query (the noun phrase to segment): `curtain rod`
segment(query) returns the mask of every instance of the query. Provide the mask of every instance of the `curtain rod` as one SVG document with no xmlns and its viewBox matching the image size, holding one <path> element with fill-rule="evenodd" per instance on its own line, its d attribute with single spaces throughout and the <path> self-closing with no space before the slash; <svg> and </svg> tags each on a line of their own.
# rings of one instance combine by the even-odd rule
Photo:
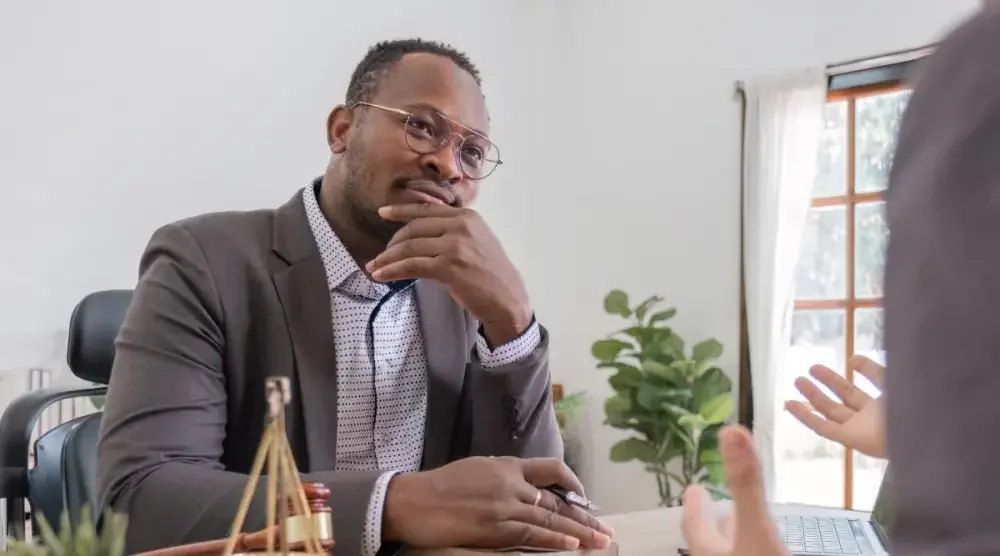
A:
<svg viewBox="0 0 1000 556">
<path fill-rule="evenodd" d="M 874 57 L 868 57 L 844 62 L 827 66 L 827 72 L 829 76 L 840 75 L 880 67 L 909 62 L 923 58 L 932 53 L 937 45 L 933 44 L 927 46 L 888 53 Z"/>
<path fill-rule="evenodd" d="M 887 53 L 872 57 L 858 59 L 827 65 L 826 70 L 828 76 L 840 75 L 897 64 L 909 62 L 923 58 L 932 53 L 938 44 L 934 43 L 922 47 Z M 736 92 L 743 92 L 745 88 L 745 82 L 740 80 L 735 82 Z"/>
</svg>

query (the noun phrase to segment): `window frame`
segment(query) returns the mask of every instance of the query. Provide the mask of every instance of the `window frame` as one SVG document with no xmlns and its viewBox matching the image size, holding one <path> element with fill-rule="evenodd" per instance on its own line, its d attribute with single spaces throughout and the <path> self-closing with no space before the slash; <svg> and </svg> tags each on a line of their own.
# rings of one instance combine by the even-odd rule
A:
<svg viewBox="0 0 1000 556">
<path fill-rule="evenodd" d="M 855 312 L 859 309 L 883 308 L 883 296 L 858 298 L 855 289 L 856 247 L 855 243 L 856 209 L 859 204 L 884 201 L 886 190 L 857 193 L 856 188 L 856 156 L 857 140 L 855 131 L 857 100 L 865 98 L 909 89 L 902 80 L 840 90 L 829 90 L 826 103 L 846 101 L 846 150 L 845 154 L 846 188 L 845 194 L 839 196 L 811 198 L 810 209 L 829 207 L 845 207 L 845 229 L 846 256 L 845 275 L 846 296 L 838 298 L 794 300 L 793 312 L 808 310 L 844 310 L 845 357 L 850 358 L 855 352 Z M 844 482 L 843 507 L 850 510 L 853 506 L 854 478 L 854 451 L 846 447 L 843 454 L 843 472 Z M 855 373 L 845 361 L 841 362 L 846 380 L 855 384 Z"/>
</svg>

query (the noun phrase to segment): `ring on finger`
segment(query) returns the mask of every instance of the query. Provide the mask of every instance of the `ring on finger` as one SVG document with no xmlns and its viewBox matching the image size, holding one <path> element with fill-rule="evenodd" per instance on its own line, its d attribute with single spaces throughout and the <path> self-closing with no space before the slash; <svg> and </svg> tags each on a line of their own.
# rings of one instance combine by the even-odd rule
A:
<svg viewBox="0 0 1000 556">
<path fill-rule="evenodd" d="M 536 491 L 536 495 L 533 504 L 533 506 L 538 506 L 542 498 L 542 493 L 541 489 L 537 489 Z"/>
</svg>

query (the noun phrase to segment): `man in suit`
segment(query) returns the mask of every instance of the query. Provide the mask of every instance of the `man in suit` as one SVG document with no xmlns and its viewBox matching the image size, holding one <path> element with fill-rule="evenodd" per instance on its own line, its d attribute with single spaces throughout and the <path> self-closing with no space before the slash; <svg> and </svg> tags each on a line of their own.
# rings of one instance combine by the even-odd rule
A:
<svg viewBox="0 0 1000 556">
<path fill-rule="evenodd" d="M 886 353 L 892 365 L 886 375 L 885 403 L 887 452 L 892 466 L 893 521 L 890 533 L 891 553 L 918 556 L 996 554 L 1000 545 L 1000 483 L 996 472 L 1000 443 L 992 429 L 1000 420 L 1000 407 L 995 400 L 1000 389 L 1000 258 L 996 244 L 1000 234 L 1000 66 L 995 59 L 1000 49 L 1000 5 L 992 1 L 950 35 L 922 65 L 903 121 L 887 194 L 887 220 L 891 236 L 886 261 Z M 687 493 L 683 530 L 693 556 L 755 555 L 764 556 L 786 554 L 768 519 L 759 469 L 747 431 L 732 427 L 719 435 L 734 500 L 734 525 L 721 531 L 705 511 L 706 494 L 698 488 Z"/>
<path fill-rule="evenodd" d="M 332 110 L 326 125 L 331 161 L 324 175 L 275 210 L 206 214 L 167 225 L 155 231 L 140 261 L 140 277 L 118 341 L 99 445 L 99 480 L 102 504 L 129 515 L 128 552 L 227 536 L 266 420 L 264 381 L 275 374 L 289 377 L 294 388 L 286 426 L 296 461 L 306 480 L 323 482 L 330 488 L 338 554 L 372 556 L 385 544 L 498 547 L 523 544 L 554 548 L 608 545 L 608 529 L 582 511 L 565 505 L 541 487 L 555 483 L 580 492 L 580 484 L 561 461 L 562 446 L 551 403 L 547 331 L 535 320 L 522 280 L 484 220 L 471 208 L 480 184 L 500 163 L 498 149 L 488 137 L 489 120 L 477 70 L 465 55 L 441 44 L 416 39 L 374 45 L 353 73 L 344 104 Z M 262 488 L 246 521 L 248 531 L 264 526 Z"/>
</svg>

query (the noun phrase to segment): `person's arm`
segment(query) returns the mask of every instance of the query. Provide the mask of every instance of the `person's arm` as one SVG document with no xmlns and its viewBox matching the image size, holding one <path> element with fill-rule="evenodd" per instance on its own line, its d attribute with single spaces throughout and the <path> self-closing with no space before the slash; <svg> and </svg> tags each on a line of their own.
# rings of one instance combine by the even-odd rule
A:
<svg viewBox="0 0 1000 556">
<path fill-rule="evenodd" d="M 1000 546 L 1000 484 L 996 473 L 1000 444 L 993 429 L 1000 420 L 1000 252 L 1000 64 L 1000 13 L 994 8 L 983 12 L 947 38 L 927 61 L 904 116 L 887 198 L 889 237 L 885 285 L 886 401 L 888 451 L 895 518 L 891 526 L 892 553 L 920 556 L 994 554 Z"/>
<path fill-rule="evenodd" d="M 521 335 L 500 346 L 491 347 L 482 328 L 477 335 L 476 345 L 466 377 L 467 382 L 465 405 L 471 412 L 471 455 L 507 455 L 521 457 L 551 457 L 562 459 L 564 450 L 555 415 L 551 392 L 551 383 L 548 364 L 548 332 L 533 318 L 530 325 Z"/>
<path fill-rule="evenodd" d="M 225 316 L 209 266 L 193 236 L 180 225 L 168 225 L 155 232 L 141 259 L 139 280 L 116 345 L 116 355 L 103 418 L 98 450 L 98 480 L 102 507 L 129 514 L 126 550 L 130 553 L 227 536 L 248 478 L 245 474 L 226 471 L 221 461 L 227 428 L 227 395 L 224 365 L 225 341 L 223 323 Z M 323 482 L 330 488 L 338 554 L 352 556 L 361 551 L 361 534 L 374 483 L 380 472 L 331 472 L 306 473 L 303 480 Z M 259 530 L 264 526 L 263 482 L 244 524 L 244 531 Z"/>
</svg>

